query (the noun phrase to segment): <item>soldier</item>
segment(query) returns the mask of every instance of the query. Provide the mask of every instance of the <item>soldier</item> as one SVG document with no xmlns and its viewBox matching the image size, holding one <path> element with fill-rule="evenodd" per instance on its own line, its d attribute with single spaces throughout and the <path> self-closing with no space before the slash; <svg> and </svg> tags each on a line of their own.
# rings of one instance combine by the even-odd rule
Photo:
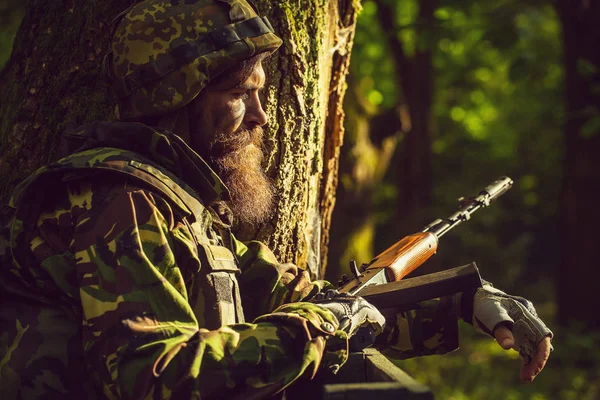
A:
<svg viewBox="0 0 600 400">
<path fill-rule="evenodd" d="M 308 274 L 291 264 L 279 264 L 270 250 L 260 242 L 241 243 L 230 233 L 233 219 L 256 223 L 267 216 L 272 205 L 272 187 L 261 169 L 261 137 L 266 118 L 257 94 L 266 80 L 261 61 L 282 44 L 265 17 L 261 19 L 245 0 L 145 0 L 125 11 L 117 28 L 105 66 L 113 82 L 118 122 L 98 122 L 64 135 L 64 158 L 37 171 L 20 185 L 0 214 L 0 285 L 3 295 L 0 313 L 2 328 L 0 380 L 4 398 L 82 397 L 87 398 L 263 398 L 278 393 L 301 376 L 314 376 L 320 368 L 337 370 L 347 358 L 348 340 L 360 326 L 370 324 L 381 333 L 385 320 L 375 308 L 359 297 L 337 295 L 328 281 L 310 281 Z M 404 356 L 447 352 L 457 347 L 455 324 L 457 310 L 480 330 L 494 334 L 504 348 L 516 347 L 529 362 L 521 376 L 531 380 L 542 368 L 549 354 L 551 333 L 540 321 L 530 303 L 487 286 L 476 292 L 424 304 L 424 312 L 391 320 L 382 341 L 391 355 Z M 426 320 L 418 334 L 412 328 L 417 319 Z"/>
</svg>

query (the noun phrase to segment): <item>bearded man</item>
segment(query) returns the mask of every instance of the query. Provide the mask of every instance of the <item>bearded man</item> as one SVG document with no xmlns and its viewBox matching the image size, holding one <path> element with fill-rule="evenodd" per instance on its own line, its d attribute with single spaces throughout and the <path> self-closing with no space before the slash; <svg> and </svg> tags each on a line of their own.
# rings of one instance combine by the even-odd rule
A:
<svg viewBox="0 0 600 400">
<path fill-rule="evenodd" d="M 263 220 L 272 209 L 273 188 L 261 169 L 262 126 L 268 121 L 258 95 L 266 80 L 261 61 L 282 44 L 265 18 L 260 18 L 246 0 L 143 1 L 125 11 L 116 29 L 106 68 L 113 82 L 118 122 L 98 122 L 64 135 L 64 158 L 37 171 L 20 185 L 0 214 L 0 284 L 3 294 L 0 316 L 3 332 L 1 379 L 3 398 L 201 398 L 264 398 L 280 392 L 301 376 L 314 376 L 320 368 L 338 370 L 348 357 L 348 339 L 366 323 L 381 333 L 386 320 L 374 307 L 359 297 L 337 295 L 327 281 L 311 281 L 307 273 L 290 264 L 280 264 L 266 246 L 259 242 L 240 243 L 231 233 L 232 220 L 254 223 Z M 543 325 L 528 302 L 489 288 L 438 302 L 425 308 L 435 311 L 417 335 L 408 325 L 388 337 L 412 346 L 395 348 L 405 355 L 437 354 L 457 348 L 455 324 L 457 308 L 477 327 L 512 341 L 511 326 L 526 326 L 528 337 L 516 346 L 534 361 L 525 373 L 527 379 L 538 373 L 548 356 L 550 331 Z M 410 321 L 428 318 L 415 314 Z"/>
</svg>

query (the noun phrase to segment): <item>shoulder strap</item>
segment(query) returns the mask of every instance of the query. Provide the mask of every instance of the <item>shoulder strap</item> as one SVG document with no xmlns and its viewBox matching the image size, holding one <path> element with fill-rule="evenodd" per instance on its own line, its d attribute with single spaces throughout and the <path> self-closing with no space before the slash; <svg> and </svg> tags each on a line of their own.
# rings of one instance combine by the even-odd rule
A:
<svg viewBox="0 0 600 400">
<path fill-rule="evenodd" d="M 136 153 L 121 149 L 104 147 L 88 150 L 73 154 L 38 170 L 17 187 L 10 201 L 11 207 L 16 207 L 24 196 L 39 184 L 53 177 L 62 177 L 72 174 L 76 176 L 86 171 L 114 173 L 123 175 L 145 183 L 167 198 L 172 203 L 187 217 L 192 217 L 196 220 L 202 220 L 201 216 L 207 212 L 203 202 L 191 188 L 180 179 L 164 168 L 150 160 Z"/>
</svg>

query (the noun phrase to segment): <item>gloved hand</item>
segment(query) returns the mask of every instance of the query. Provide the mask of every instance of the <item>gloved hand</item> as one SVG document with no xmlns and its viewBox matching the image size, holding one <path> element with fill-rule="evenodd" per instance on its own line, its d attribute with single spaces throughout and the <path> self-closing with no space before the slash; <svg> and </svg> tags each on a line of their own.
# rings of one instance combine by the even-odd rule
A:
<svg viewBox="0 0 600 400">
<path fill-rule="evenodd" d="M 374 330 L 374 334 L 376 335 L 382 332 L 385 325 L 385 318 L 376 308 L 361 297 L 338 292 L 337 290 L 330 289 L 317 294 L 311 301 L 311 302 L 329 310 L 335 315 L 340 324 L 339 329 L 347 332 L 350 337 L 354 335 L 360 327 L 370 325 Z"/>
<path fill-rule="evenodd" d="M 470 322 L 479 330 L 495 337 L 497 342 L 505 349 L 512 348 L 519 352 L 523 363 L 520 376 L 523 381 L 532 381 L 544 367 L 553 348 L 550 342 L 553 334 L 538 316 L 533 304 L 523 297 L 509 295 L 495 288 L 490 284 L 486 283 L 473 294 L 469 295 L 463 295 L 462 303 L 463 317 L 465 321 Z M 464 309 L 469 310 L 470 301 L 472 305 L 472 315 L 465 315 Z"/>
</svg>

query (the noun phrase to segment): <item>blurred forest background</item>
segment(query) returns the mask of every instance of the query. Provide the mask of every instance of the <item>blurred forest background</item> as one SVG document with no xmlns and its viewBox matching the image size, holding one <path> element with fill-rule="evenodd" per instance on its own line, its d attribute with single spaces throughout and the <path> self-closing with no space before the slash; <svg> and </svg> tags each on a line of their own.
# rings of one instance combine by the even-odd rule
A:
<svg viewBox="0 0 600 400">
<path fill-rule="evenodd" d="M 443 238 L 437 255 L 422 270 L 427 273 L 476 261 L 484 278 L 509 292 L 530 298 L 555 334 L 554 351 L 545 370 L 533 384 L 524 385 L 517 380 L 520 363 L 516 352 L 504 352 L 489 338 L 475 334 L 470 326 L 462 326 L 462 349 L 452 354 L 403 361 L 400 366 L 415 378 L 431 386 L 439 399 L 600 399 L 600 315 L 597 289 L 599 279 L 597 233 L 600 193 L 600 8 L 594 0 L 570 1 L 518 0 L 475 1 L 469 0 L 364 0 L 357 28 L 345 104 L 346 131 L 340 164 L 340 180 L 332 229 L 327 274 L 333 282 L 345 271 L 350 259 L 365 262 L 403 236 L 419 230 L 434 219 L 452 214 L 460 196 L 474 195 L 493 180 L 505 174 L 513 178 L 516 185 L 491 208 L 480 211 L 469 221 Z M 21 1 L 7 0 L 0 2 L 0 67 L 6 62 L 23 13 Z"/>
<path fill-rule="evenodd" d="M 484 278 L 510 293 L 522 295 L 534 301 L 542 317 L 555 332 L 555 350 L 546 369 L 531 386 L 518 383 L 519 358 L 516 352 L 504 352 L 491 339 L 477 335 L 470 326 L 462 326 L 461 350 L 453 354 L 408 360 L 399 365 L 410 374 L 433 387 L 440 399 L 600 399 L 599 311 L 596 291 L 598 272 L 597 232 L 587 220 L 598 221 L 600 102 L 600 14 L 598 4 L 579 2 L 523 1 L 419 0 L 365 0 L 358 22 L 345 102 L 346 126 L 336 206 L 332 224 L 328 277 L 333 280 L 347 270 L 348 261 L 366 262 L 399 238 L 423 228 L 427 223 L 455 212 L 459 196 L 472 196 L 497 177 L 509 175 L 516 185 L 491 207 L 476 213 L 471 220 L 442 238 L 437 255 L 422 268 L 427 273 L 476 261 Z M 596 279 L 592 286 L 584 284 L 587 279 Z M 596 201 L 584 201 L 587 192 Z"/>
</svg>

